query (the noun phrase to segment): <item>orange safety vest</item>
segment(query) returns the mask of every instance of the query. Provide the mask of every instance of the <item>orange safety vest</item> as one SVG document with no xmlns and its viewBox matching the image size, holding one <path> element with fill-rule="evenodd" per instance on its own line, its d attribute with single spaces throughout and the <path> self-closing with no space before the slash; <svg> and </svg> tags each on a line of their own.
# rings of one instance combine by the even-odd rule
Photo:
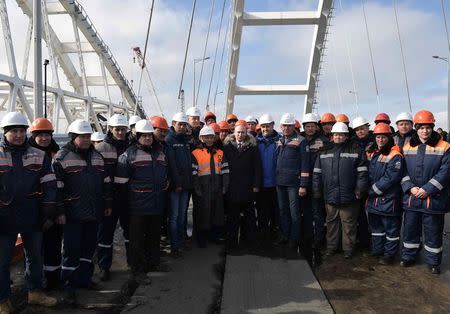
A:
<svg viewBox="0 0 450 314">
<path fill-rule="evenodd" d="M 211 175 L 211 155 L 207 148 L 201 148 L 203 149 L 198 148 L 192 152 L 197 162 L 198 166 L 197 173 L 193 172 L 194 175 L 202 176 Z M 215 168 L 215 174 L 222 174 L 222 170 L 223 150 L 217 149 L 215 154 L 213 155 Z"/>
</svg>

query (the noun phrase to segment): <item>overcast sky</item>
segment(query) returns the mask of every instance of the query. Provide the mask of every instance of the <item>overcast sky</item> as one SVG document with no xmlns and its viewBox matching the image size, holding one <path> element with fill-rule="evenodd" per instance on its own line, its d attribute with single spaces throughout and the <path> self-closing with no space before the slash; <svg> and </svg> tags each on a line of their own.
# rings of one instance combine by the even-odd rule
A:
<svg viewBox="0 0 450 314">
<path fill-rule="evenodd" d="M 317 112 L 321 113 L 329 111 L 334 113 L 345 112 L 352 118 L 360 114 L 372 120 L 375 114 L 381 111 L 387 111 L 393 120 L 399 112 L 409 110 L 398 37 L 391 0 L 366 0 L 367 18 L 380 97 L 378 106 L 362 10 L 361 0 L 342 0 L 342 9 L 339 0 L 335 0 L 335 10 L 324 59 L 318 92 Z M 446 125 L 447 91 L 447 65 L 444 61 L 433 59 L 432 54 L 447 57 L 448 51 L 440 0 L 398 0 L 399 23 L 404 49 L 413 111 L 426 108 L 435 112 L 439 125 Z M 238 84 L 305 84 L 313 31 L 312 26 L 278 27 L 244 27 L 237 80 Z M 177 109 L 177 97 L 191 8 L 191 0 L 156 0 L 148 53 L 148 65 L 166 116 L 170 117 Z M 79 0 L 118 61 L 128 79 L 133 80 L 136 88 L 140 70 L 133 61 L 132 47 L 139 46 L 143 49 L 151 1 L 137 0 L 128 1 L 110 0 Z M 235 113 L 241 117 L 250 114 L 258 116 L 265 112 L 270 112 L 278 119 L 283 112 L 292 112 L 300 119 L 304 101 L 301 96 L 238 96 L 235 103 Z M 205 43 L 212 0 L 198 0 L 184 84 L 187 108 L 192 104 L 193 76 L 193 59 L 202 57 Z M 219 117 L 223 118 L 229 46 L 227 42 L 222 73 L 218 74 L 223 36 L 230 16 L 230 0 L 226 0 L 225 14 L 209 102 L 212 107 L 217 82 L 218 88 L 216 108 Z M 212 28 L 206 55 L 211 58 L 205 63 L 198 105 L 204 112 L 209 88 L 223 0 L 215 0 Z M 26 28 L 28 21 L 14 0 L 6 0 L 19 72 L 21 72 Z M 312 10 L 316 8 L 318 0 L 247 0 L 245 10 L 250 11 L 271 11 Z M 70 20 L 63 16 L 51 16 L 51 23 L 62 41 L 73 41 L 73 32 Z M 154 97 L 150 93 L 145 80 L 142 85 L 144 105 L 149 115 L 156 113 Z M 96 58 L 85 56 L 89 75 L 99 75 Z M 0 73 L 8 73 L 4 47 L 0 39 Z M 98 88 L 91 91 L 95 96 L 104 97 L 102 89 Z M 200 75 L 201 62 L 196 65 L 197 81 Z M 356 105 L 354 95 L 350 91 L 358 93 L 359 110 Z M 349 59 L 352 63 L 355 82 L 354 88 Z M 65 88 L 70 88 L 63 76 L 62 83 Z M 120 93 L 113 92 L 113 97 L 118 98 Z M 447 14 L 450 14 L 450 8 L 446 7 Z"/>
</svg>

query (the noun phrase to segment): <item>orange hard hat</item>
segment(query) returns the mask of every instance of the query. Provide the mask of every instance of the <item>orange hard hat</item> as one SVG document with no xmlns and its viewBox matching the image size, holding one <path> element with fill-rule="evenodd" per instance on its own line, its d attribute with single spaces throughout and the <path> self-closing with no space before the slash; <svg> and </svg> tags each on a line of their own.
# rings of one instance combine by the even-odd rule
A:
<svg viewBox="0 0 450 314">
<path fill-rule="evenodd" d="M 38 131 L 49 131 L 53 132 L 54 130 L 52 123 L 47 119 L 45 118 L 36 118 L 31 125 L 30 130 L 31 132 Z"/>
<path fill-rule="evenodd" d="M 434 126 L 435 120 L 433 113 L 427 110 L 421 110 L 416 113 L 414 117 L 414 124 L 433 124 Z"/>
<path fill-rule="evenodd" d="M 236 126 L 243 126 L 247 127 L 247 122 L 244 120 L 238 120 L 235 125 Z"/>
<path fill-rule="evenodd" d="M 300 129 L 301 127 L 301 125 L 299 121 L 297 120 L 295 120 L 295 123 L 294 128 L 296 129 Z"/>
<path fill-rule="evenodd" d="M 213 118 L 215 121 L 216 119 L 216 115 L 212 112 L 206 112 L 205 117 L 204 116 L 205 123 L 208 119 Z"/>
<path fill-rule="evenodd" d="M 378 114 L 377 114 L 374 121 L 375 123 L 382 122 L 387 122 L 389 125 L 391 122 L 389 115 L 385 113 L 380 113 Z"/>
<path fill-rule="evenodd" d="M 219 124 L 215 123 L 211 123 L 210 125 L 209 123 L 209 127 L 211 127 L 217 135 L 218 134 L 221 132 L 221 128 L 220 128 Z"/>
<path fill-rule="evenodd" d="M 153 116 L 149 118 L 149 119 L 152 124 L 154 128 L 158 128 L 166 130 L 170 129 L 169 128 L 168 124 L 165 118 L 158 116 Z"/>
<path fill-rule="evenodd" d="M 218 124 L 220 128 L 220 130 L 224 132 L 229 131 L 229 124 L 225 121 L 220 121 Z"/>
<path fill-rule="evenodd" d="M 331 113 L 324 113 L 321 117 L 321 121 L 322 125 L 324 123 L 335 123 L 336 121 L 336 120 L 335 116 Z"/>
<path fill-rule="evenodd" d="M 382 122 L 380 123 L 379 123 L 374 127 L 373 134 L 391 134 L 392 132 L 391 127 L 387 124 Z"/>
<path fill-rule="evenodd" d="M 236 120 L 237 122 L 238 118 L 235 114 L 228 114 L 226 118 L 226 120 L 227 122 L 231 120 Z"/>
<path fill-rule="evenodd" d="M 338 122 L 348 123 L 350 122 L 348 116 L 344 114 L 341 113 L 341 114 L 336 115 L 335 119 L 337 123 Z"/>
</svg>

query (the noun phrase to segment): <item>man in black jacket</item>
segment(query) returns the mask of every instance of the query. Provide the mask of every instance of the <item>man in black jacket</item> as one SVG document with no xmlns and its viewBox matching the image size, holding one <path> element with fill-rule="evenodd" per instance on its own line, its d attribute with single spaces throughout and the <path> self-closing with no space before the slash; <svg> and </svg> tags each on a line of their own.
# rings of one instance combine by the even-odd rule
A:
<svg viewBox="0 0 450 314">
<path fill-rule="evenodd" d="M 333 135 L 333 142 L 328 145 L 320 152 L 315 164 L 313 172 L 313 197 L 318 198 L 323 197 L 325 203 L 327 214 L 326 220 L 327 224 L 327 255 L 330 256 L 336 253 L 342 235 L 342 244 L 345 258 L 351 258 L 356 240 L 357 222 L 359 211 L 358 200 L 362 199 L 368 188 L 368 170 L 365 157 L 362 150 L 348 139 L 349 128 L 342 122 L 337 122 L 333 127 L 332 131 Z"/>
<path fill-rule="evenodd" d="M 256 236 L 256 218 L 254 205 L 255 195 L 259 190 L 261 183 L 261 161 L 255 138 L 247 133 L 247 126 L 243 124 L 236 124 L 234 134 L 229 135 L 225 140 L 224 145 L 224 152 L 229 164 L 230 174 L 229 190 L 227 194 L 228 218 L 228 240 L 230 249 L 236 248 L 240 242 L 238 238 L 239 230 L 241 226 L 241 241 L 245 240 L 250 247 L 255 244 Z M 244 216 L 242 223 L 239 219 L 242 212 Z"/>
</svg>

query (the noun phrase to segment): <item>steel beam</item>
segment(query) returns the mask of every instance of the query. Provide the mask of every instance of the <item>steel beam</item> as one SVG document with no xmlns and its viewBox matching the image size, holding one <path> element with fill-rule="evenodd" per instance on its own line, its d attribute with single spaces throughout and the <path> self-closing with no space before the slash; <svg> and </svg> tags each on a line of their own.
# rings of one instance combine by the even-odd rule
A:
<svg viewBox="0 0 450 314">
<path fill-rule="evenodd" d="M 305 95 L 308 93 L 308 89 L 306 85 L 240 85 L 236 87 L 235 94 L 238 95 Z"/>
<path fill-rule="evenodd" d="M 293 11 L 291 12 L 244 12 L 243 16 L 243 20 L 242 24 L 245 26 L 262 26 L 285 25 L 313 25 L 319 23 L 320 16 L 320 12 L 314 11 Z"/>
</svg>

